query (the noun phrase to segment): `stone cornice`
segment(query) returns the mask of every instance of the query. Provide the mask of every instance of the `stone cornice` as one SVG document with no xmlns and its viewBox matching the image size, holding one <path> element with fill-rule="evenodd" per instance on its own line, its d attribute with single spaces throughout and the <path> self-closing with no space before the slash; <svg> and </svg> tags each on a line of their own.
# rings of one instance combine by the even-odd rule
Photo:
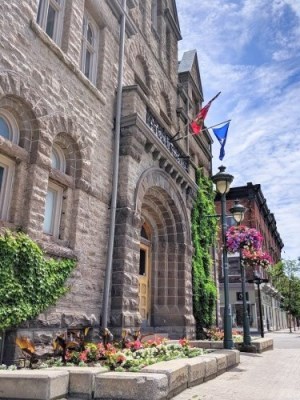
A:
<svg viewBox="0 0 300 400">
<path fill-rule="evenodd" d="M 121 128 L 125 128 L 136 127 L 143 134 L 146 139 L 145 150 L 149 153 L 151 153 L 154 158 L 159 160 L 160 167 L 166 170 L 174 179 L 178 183 L 185 187 L 190 187 L 194 192 L 198 188 L 196 184 L 185 170 L 176 160 L 168 150 L 163 144 L 153 133 L 150 128 L 140 117 L 137 113 L 135 113 L 128 116 L 123 117 L 121 121 Z"/>
</svg>

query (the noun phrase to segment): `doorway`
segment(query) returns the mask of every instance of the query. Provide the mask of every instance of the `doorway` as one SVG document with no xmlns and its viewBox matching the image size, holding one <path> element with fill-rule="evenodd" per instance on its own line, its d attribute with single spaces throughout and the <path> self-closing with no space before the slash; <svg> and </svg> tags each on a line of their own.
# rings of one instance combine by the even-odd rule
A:
<svg viewBox="0 0 300 400">
<path fill-rule="evenodd" d="M 140 248 L 140 256 L 139 275 L 138 279 L 139 283 L 139 311 L 142 317 L 143 323 L 148 323 L 150 314 L 150 305 L 149 292 L 150 294 L 149 285 L 149 281 L 150 269 L 149 256 L 150 252 L 149 250 L 149 246 L 145 245 L 141 243 Z"/>
</svg>

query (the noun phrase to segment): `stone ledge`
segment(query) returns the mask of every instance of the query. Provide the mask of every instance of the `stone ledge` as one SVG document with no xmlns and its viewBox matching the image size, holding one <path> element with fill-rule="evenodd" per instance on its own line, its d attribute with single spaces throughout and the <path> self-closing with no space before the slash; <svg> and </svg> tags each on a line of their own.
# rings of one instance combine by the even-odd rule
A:
<svg viewBox="0 0 300 400">
<path fill-rule="evenodd" d="M 169 396 L 173 396 L 179 393 L 187 388 L 188 384 L 189 373 L 188 366 L 185 359 L 176 359 L 170 361 L 160 362 L 146 367 L 142 369 L 142 372 L 151 373 L 157 373 L 166 375 L 168 379 Z"/>
<path fill-rule="evenodd" d="M 95 389 L 94 398 L 100 400 L 150 400 L 166 400 L 168 395 L 168 380 L 167 375 L 155 373 L 135 373 L 125 372 L 121 373 L 115 372 L 108 372 L 108 373 L 95 377 Z"/>
<path fill-rule="evenodd" d="M 273 339 L 269 338 L 260 338 L 252 340 L 251 344 L 255 346 L 257 350 L 258 353 L 260 353 L 267 350 L 273 350 L 273 343 L 274 345 Z"/>
<path fill-rule="evenodd" d="M 122 372 L 109 372 L 103 367 L 59 367 L 41 370 L 0 371 L 0 400 L 52 400 L 66 398 L 76 400 L 95 399 L 100 400 L 149 400 L 149 393 L 151 393 L 151 400 L 167 400 L 189 387 L 197 385 L 203 382 L 214 378 L 240 362 L 239 351 L 235 350 L 217 350 L 210 353 L 192 358 L 178 359 L 159 363 L 146 367 L 140 373 Z"/>
<path fill-rule="evenodd" d="M 45 400 L 60 399 L 66 396 L 68 392 L 69 378 L 69 374 L 67 371 L 33 370 L 21 370 L 17 371 L 0 371 L 0 399 L 5 399 L 24 400 L 28 399 L 33 400 Z"/>
<path fill-rule="evenodd" d="M 64 371 L 69 371 L 69 383 L 68 392 L 69 394 L 68 399 L 72 399 L 79 398 L 83 400 L 87 399 L 88 400 L 93 398 L 93 394 L 95 389 L 95 379 L 98 375 L 109 372 L 106 368 L 100 367 L 56 367 L 51 369 L 55 370 Z"/>
<path fill-rule="evenodd" d="M 190 345 L 194 347 L 206 349 L 223 349 L 223 342 L 221 341 L 198 340 L 197 340 L 193 341 L 190 341 Z M 273 349 L 273 339 L 269 338 L 258 338 L 253 340 L 252 339 L 251 344 L 255 346 L 258 353 L 260 353 L 263 351 L 269 350 Z M 235 346 L 237 350 L 239 350 L 242 343 L 235 343 Z"/>
</svg>

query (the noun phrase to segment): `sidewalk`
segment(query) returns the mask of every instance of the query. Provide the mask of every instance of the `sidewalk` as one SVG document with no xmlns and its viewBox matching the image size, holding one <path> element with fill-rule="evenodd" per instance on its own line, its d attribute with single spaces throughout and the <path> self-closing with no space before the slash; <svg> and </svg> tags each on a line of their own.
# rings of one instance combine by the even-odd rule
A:
<svg viewBox="0 0 300 400">
<path fill-rule="evenodd" d="M 289 334 L 289 330 L 282 330 L 282 331 L 266 333 L 265 337 L 270 337 L 274 339 L 274 349 L 260 354 L 241 353 L 241 361 L 238 367 L 234 368 L 215 379 L 185 391 L 172 399 L 177 400 L 234 400 L 238 399 L 245 400 L 300 400 L 300 329 Z"/>
</svg>

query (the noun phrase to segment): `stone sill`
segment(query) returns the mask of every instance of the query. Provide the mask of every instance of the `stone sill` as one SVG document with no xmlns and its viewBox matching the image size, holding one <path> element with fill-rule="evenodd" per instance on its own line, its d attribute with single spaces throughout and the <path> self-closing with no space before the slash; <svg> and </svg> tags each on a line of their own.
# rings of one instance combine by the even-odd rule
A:
<svg viewBox="0 0 300 400">
<path fill-rule="evenodd" d="M 74 64 L 67 55 L 60 48 L 44 31 L 34 20 L 31 20 L 30 25 L 31 29 L 44 44 L 64 63 L 76 76 L 97 98 L 104 106 L 106 103 L 106 99 L 104 95 L 91 83 L 89 79 L 86 78 L 79 68 L 79 67 Z"/>
<path fill-rule="evenodd" d="M 190 345 L 194 347 L 197 347 L 205 349 L 223 349 L 223 341 L 198 340 L 194 340 L 196 341 L 190 341 Z M 264 351 L 273 349 L 273 339 L 267 338 L 256 338 L 251 341 L 252 345 L 256 347 L 256 349 L 257 353 L 260 353 Z M 238 350 L 242 343 L 235 343 L 236 350 L 237 348 Z"/>
<path fill-rule="evenodd" d="M 162 362 L 143 368 L 140 373 L 124 372 L 109 372 L 103 367 L 66 367 L 37 370 L 0 371 L 0 400 L 8 399 L 21 400 L 50 400 L 67 398 L 72 399 L 94 399 L 99 400 L 108 399 L 115 400 L 119 399 L 138 400 L 148 399 L 147 395 L 151 392 L 151 400 L 167 400 L 189 387 L 194 386 L 214 378 L 240 362 L 240 353 L 236 350 L 221 350 L 189 359 L 180 359 Z"/>
</svg>

